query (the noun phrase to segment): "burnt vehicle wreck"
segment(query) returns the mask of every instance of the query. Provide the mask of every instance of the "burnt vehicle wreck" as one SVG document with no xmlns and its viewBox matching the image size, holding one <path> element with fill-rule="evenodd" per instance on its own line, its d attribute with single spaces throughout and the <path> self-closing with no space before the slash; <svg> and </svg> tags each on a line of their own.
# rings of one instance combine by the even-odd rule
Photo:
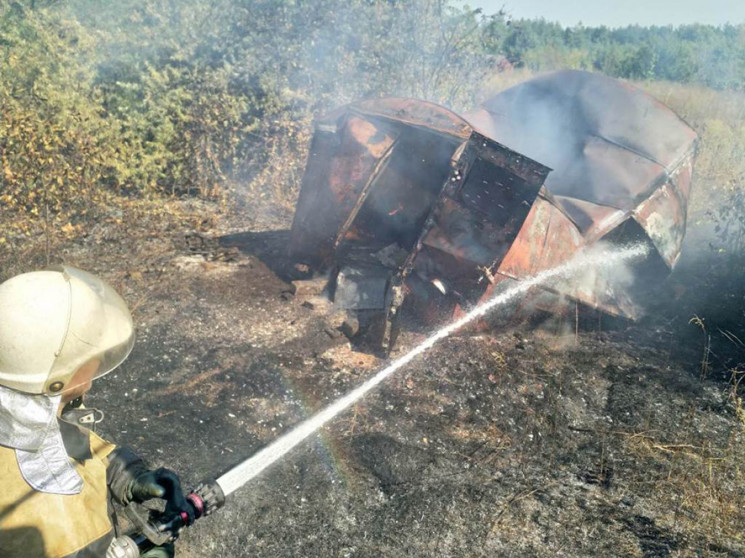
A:
<svg viewBox="0 0 745 558">
<path fill-rule="evenodd" d="M 531 308 L 556 313 L 567 301 L 633 320 L 643 315 L 643 285 L 668 273 L 680 255 L 697 144 L 696 133 L 665 105 L 630 85 L 605 76 L 579 71 L 561 71 L 532 79 L 496 95 L 474 111 L 461 115 L 429 102 L 398 98 L 367 100 L 342 107 L 317 121 L 292 227 L 289 250 L 294 261 L 328 277 L 328 291 L 336 306 L 353 315 L 382 349 L 389 350 L 395 338 L 398 318 L 404 304 L 428 323 L 445 320 L 519 280 L 555 266 L 599 242 L 621 244 L 633 241 L 648 243 L 653 254 L 630 270 L 637 281 L 615 282 L 613 278 L 590 274 L 581 281 L 539 289 L 531 298 Z"/>
</svg>

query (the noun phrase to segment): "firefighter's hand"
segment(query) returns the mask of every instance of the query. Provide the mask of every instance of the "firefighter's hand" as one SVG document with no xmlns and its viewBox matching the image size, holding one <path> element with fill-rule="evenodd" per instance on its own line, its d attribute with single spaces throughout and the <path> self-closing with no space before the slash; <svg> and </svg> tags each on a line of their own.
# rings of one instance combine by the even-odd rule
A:
<svg viewBox="0 0 745 558">
<path fill-rule="evenodd" d="M 185 512 L 188 518 L 187 525 L 191 525 L 195 520 L 193 507 L 187 501 L 184 496 L 179 478 L 172 470 L 161 468 L 154 471 L 146 471 L 137 476 L 133 482 L 131 488 L 132 499 L 138 502 L 142 502 L 154 498 L 160 498 L 166 500 L 165 516 L 171 516 Z"/>
<path fill-rule="evenodd" d="M 174 558 L 175 554 L 174 545 L 169 543 L 162 546 L 155 547 L 151 549 L 140 555 L 141 558 Z"/>
</svg>

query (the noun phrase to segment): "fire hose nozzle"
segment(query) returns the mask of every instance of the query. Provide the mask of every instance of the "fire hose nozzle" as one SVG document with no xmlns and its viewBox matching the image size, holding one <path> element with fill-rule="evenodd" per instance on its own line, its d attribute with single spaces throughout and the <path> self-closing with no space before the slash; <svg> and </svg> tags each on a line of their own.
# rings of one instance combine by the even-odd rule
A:
<svg viewBox="0 0 745 558">
<path fill-rule="evenodd" d="M 208 479 L 200 483 L 193 492 L 186 497 L 195 510 L 195 519 L 209 515 L 217 509 L 221 508 L 225 503 L 226 498 L 223 490 L 216 480 L 212 479 Z"/>
<path fill-rule="evenodd" d="M 126 515 L 136 527 L 137 533 L 121 536 L 114 540 L 107 551 L 106 558 L 137 558 L 144 552 L 152 548 L 175 540 L 183 527 L 191 525 L 188 519 L 188 513 L 182 512 L 178 515 L 170 517 L 165 521 L 161 518 L 152 519 L 141 514 L 136 507 L 131 504 L 125 508 Z M 225 504 L 225 495 L 223 490 L 216 480 L 208 479 L 200 483 L 195 490 L 186 496 L 186 500 L 192 508 L 194 520 L 207 516 Z"/>
</svg>

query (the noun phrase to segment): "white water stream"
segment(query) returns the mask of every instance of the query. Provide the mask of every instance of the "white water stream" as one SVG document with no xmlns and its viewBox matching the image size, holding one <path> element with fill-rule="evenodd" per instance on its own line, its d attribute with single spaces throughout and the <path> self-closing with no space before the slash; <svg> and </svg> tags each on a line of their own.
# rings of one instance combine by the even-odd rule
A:
<svg viewBox="0 0 745 558">
<path fill-rule="evenodd" d="M 357 402 L 392 374 L 429 349 L 439 341 L 447 337 L 465 325 L 483 316 L 492 310 L 525 293 L 531 288 L 556 278 L 571 275 L 591 267 L 604 267 L 645 256 L 649 249 L 641 244 L 617 250 L 601 250 L 580 254 L 565 264 L 542 272 L 530 278 L 521 281 L 514 286 L 475 308 L 456 321 L 440 329 L 423 342 L 376 374 L 356 388 L 278 438 L 267 446 L 217 479 L 217 482 L 227 496 L 258 475 L 338 415 Z"/>
</svg>

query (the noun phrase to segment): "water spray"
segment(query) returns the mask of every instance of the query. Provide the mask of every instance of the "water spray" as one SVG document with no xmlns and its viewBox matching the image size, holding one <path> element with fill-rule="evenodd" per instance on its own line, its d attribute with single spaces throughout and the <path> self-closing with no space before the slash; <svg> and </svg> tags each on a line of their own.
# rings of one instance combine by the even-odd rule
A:
<svg viewBox="0 0 745 558">
<path fill-rule="evenodd" d="M 611 252 L 604 250 L 587 252 L 579 255 L 563 265 L 547 270 L 522 281 L 486 302 L 477 306 L 459 319 L 435 332 L 424 341 L 380 371 L 356 388 L 292 429 L 249 458 L 216 479 L 202 482 L 195 491 L 187 496 L 187 500 L 193 508 L 195 518 L 205 517 L 224 505 L 225 498 L 257 476 L 337 416 L 356 403 L 391 375 L 444 339 L 468 324 L 484 316 L 495 308 L 503 305 L 533 288 L 550 280 L 572 274 L 588 267 L 599 266 L 603 267 L 646 256 L 649 252 L 649 246 L 637 244 Z M 107 558 L 135 558 L 148 549 L 174 540 L 182 528 L 188 525 L 186 514 L 165 519 L 159 518 L 153 521 L 130 509 L 128 515 L 140 531 L 137 535 L 120 537 L 113 542 L 107 554 Z"/>
</svg>

